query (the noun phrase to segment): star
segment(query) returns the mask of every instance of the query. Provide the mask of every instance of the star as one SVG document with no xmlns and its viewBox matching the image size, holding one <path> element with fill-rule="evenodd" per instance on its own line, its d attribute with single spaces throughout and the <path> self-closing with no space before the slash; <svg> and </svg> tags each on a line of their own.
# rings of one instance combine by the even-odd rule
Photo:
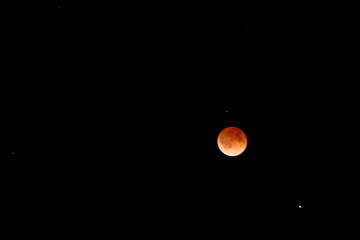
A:
<svg viewBox="0 0 360 240">
<path fill-rule="evenodd" d="M 301 205 L 297 205 L 299 206 L 297 207 L 301 209 L 303 207 Z"/>
</svg>

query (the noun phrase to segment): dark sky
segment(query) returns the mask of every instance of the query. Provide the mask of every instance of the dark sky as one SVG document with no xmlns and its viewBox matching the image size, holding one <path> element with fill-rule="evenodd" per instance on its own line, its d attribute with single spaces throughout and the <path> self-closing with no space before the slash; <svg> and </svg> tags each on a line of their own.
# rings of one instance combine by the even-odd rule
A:
<svg viewBox="0 0 360 240">
<path fill-rule="evenodd" d="M 351 54 L 347 24 L 347 9 L 343 6 L 316 6 L 310 2 L 291 3 L 243 1 L 198 3 L 194 1 L 119 1 L 118 5 L 78 0 L 68 1 L 29 2 L 25 5 L 17 6 L 13 20 L 14 52 L 16 69 L 9 94 L 11 98 L 11 131 L 8 154 L 16 169 L 16 220 L 28 235 L 54 239 L 111 239 L 131 233 L 130 239 L 233 239 L 266 235 L 285 234 L 292 237 L 305 234 L 329 235 L 336 233 L 352 235 L 356 233 L 355 219 L 358 211 L 356 199 L 357 172 L 355 168 L 354 144 L 349 138 L 354 136 L 355 97 L 358 92 L 358 83 L 352 83 L 346 61 Z M 248 135 L 248 149 L 239 157 L 226 157 L 216 147 L 216 135 L 226 126 L 238 126 Z"/>
</svg>

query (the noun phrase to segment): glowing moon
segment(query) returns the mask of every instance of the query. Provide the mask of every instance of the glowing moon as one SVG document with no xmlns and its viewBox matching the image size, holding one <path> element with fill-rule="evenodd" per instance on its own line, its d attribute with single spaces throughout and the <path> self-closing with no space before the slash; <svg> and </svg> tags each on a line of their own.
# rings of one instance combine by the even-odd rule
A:
<svg viewBox="0 0 360 240">
<path fill-rule="evenodd" d="M 236 127 L 225 127 L 219 134 L 217 140 L 217 144 L 221 152 L 228 156 L 237 156 L 244 152 L 247 146 L 247 138 L 244 132 L 240 129 Z"/>
</svg>

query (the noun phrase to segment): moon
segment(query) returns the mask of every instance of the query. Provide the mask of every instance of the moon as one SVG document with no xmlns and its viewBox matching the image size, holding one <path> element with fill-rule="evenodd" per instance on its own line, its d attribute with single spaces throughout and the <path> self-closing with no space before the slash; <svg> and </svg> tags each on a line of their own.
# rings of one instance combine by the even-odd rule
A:
<svg viewBox="0 0 360 240">
<path fill-rule="evenodd" d="M 223 154 L 233 157 L 242 154 L 245 150 L 247 146 L 247 138 L 245 134 L 241 129 L 236 127 L 231 126 L 223 129 L 219 134 L 217 138 L 217 143 L 218 147 Z"/>
</svg>

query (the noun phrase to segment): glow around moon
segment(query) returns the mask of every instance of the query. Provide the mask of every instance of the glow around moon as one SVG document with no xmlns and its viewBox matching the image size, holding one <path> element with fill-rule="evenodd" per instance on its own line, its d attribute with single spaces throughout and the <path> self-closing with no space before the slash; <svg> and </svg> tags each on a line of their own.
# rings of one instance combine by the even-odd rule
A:
<svg viewBox="0 0 360 240">
<path fill-rule="evenodd" d="M 219 134 L 217 140 L 217 144 L 221 152 L 228 156 L 237 156 L 243 153 L 245 150 L 247 146 L 247 138 L 244 132 L 240 129 L 236 127 L 227 127 L 222 130 Z"/>
</svg>

